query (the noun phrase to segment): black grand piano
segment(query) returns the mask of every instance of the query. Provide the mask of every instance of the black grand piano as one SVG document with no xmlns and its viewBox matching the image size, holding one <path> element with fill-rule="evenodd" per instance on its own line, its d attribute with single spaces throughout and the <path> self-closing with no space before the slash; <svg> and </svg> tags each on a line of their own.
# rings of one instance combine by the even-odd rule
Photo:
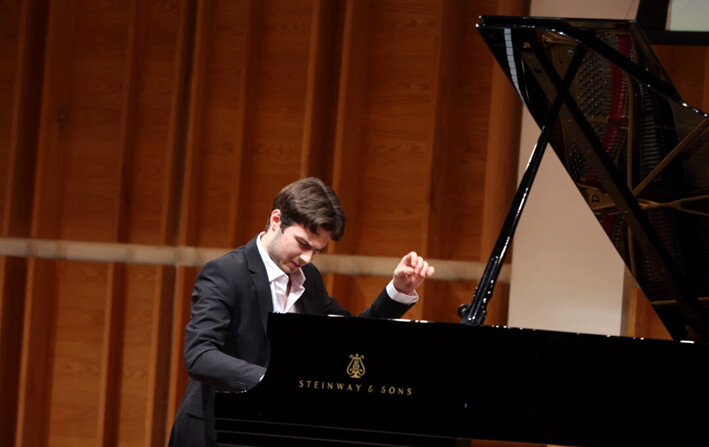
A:
<svg viewBox="0 0 709 447">
<path fill-rule="evenodd" d="M 268 328 L 271 346 L 270 368 L 261 383 L 245 393 L 218 393 L 215 411 L 219 445 L 278 446 L 460 446 L 473 439 L 580 446 L 709 446 L 709 321 L 707 310 L 709 291 L 709 138 L 707 115 L 684 104 L 635 21 L 585 20 L 484 16 L 477 27 L 542 131 L 472 304 L 460 306 L 461 324 L 298 315 L 270 315 Z M 547 143 L 552 147 L 670 333 L 673 341 L 483 326 L 487 304 Z"/>
</svg>

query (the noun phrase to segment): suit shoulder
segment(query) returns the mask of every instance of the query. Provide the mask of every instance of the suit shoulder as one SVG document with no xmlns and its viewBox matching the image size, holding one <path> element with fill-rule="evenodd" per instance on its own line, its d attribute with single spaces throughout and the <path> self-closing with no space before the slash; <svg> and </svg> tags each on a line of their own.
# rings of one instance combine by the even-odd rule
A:
<svg viewBox="0 0 709 447">
<path fill-rule="evenodd" d="M 229 295 L 228 291 L 234 290 L 247 278 L 249 273 L 248 264 L 243 247 L 239 247 L 211 260 L 207 261 L 202 267 L 195 282 L 193 292 L 193 296 L 209 296 L 218 297 L 225 294 Z"/>
<path fill-rule="evenodd" d="M 323 279 L 321 273 L 317 267 L 311 263 L 305 265 L 301 268 L 305 276 L 305 286 L 307 290 L 308 284 L 318 284 L 319 286 L 323 286 Z"/>
<path fill-rule="evenodd" d="M 218 257 L 211 259 L 204 264 L 201 271 L 206 271 L 226 269 L 231 269 L 242 264 L 246 264 L 246 256 L 245 258 L 243 247 L 239 247 L 224 254 Z"/>
<path fill-rule="evenodd" d="M 306 278 L 310 275 L 314 275 L 321 276 L 321 274 L 319 270 L 314 264 L 310 263 L 305 265 L 302 268 L 303 272 L 306 276 Z"/>
</svg>

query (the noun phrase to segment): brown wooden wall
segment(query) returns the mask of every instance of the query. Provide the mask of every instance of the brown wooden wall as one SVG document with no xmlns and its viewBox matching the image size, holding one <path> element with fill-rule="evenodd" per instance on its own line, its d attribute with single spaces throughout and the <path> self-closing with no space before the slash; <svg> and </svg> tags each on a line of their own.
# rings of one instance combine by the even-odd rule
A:
<svg viewBox="0 0 709 447">
<path fill-rule="evenodd" d="M 35 240 L 97 242 L 117 245 L 230 249 L 247 241 L 264 227 L 272 198 L 283 185 L 303 176 L 318 176 L 337 189 L 348 215 L 346 238 L 331 247 L 330 254 L 397 257 L 413 249 L 430 258 L 480 262 L 488 256 L 515 185 L 517 141 L 521 106 L 474 28 L 480 14 L 525 14 L 528 0 L 204 0 L 25 0 L 0 3 L 0 237 Z M 0 438 L 5 446 L 162 446 L 186 382 L 182 358 L 182 331 L 189 316 L 189 297 L 198 267 L 176 264 L 142 264 L 71 259 L 59 256 L 0 256 Z M 407 317 L 457 322 L 455 309 L 472 298 L 473 281 L 431 280 L 420 292 L 422 301 Z M 326 277 L 333 295 L 354 312 L 363 309 L 388 278 L 331 274 Z M 491 321 L 505 323 L 505 291 L 502 287 Z"/>
<path fill-rule="evenodd" d="M 285 184 L 303 176 L 317 175 L 338 190 L 349 219 L 344 240 L 331 245 L 330 254 L 399 257 L 412 248 L 431 259 L 486 261 L 516 185 L 518 133 L 521 105 L 474 28 L 479 14 L 526 14 L 527 0 L 124 0 L 0 0 L 0 237 L 11 238 L 227 249 L 244 243 L 264 227 L 272 196 Z M 189 316 L 189 295 L 199 267 L 176 264 L 140 264 L 0 255 L 0 443 L 10 446 L 162 446 L 186 382 L 182 358 L 182 330 Z M 456 322 L 455 308 L 471 298 L 474 282 L 433 279 L 420 292 L 422 300 L 406 317 Z M 364 308 L 388 278 L 328 274 L 330 292 L 354 312 Z M 689 72 L 689 88 L 706 110 L 709 96 L 707 51 L 691 53 L 695 65 L 677 57 L 673 80 Z M 490 324 L 506 322 L 506 287 L 501 286 L 491 308 Z"/>
</svg>

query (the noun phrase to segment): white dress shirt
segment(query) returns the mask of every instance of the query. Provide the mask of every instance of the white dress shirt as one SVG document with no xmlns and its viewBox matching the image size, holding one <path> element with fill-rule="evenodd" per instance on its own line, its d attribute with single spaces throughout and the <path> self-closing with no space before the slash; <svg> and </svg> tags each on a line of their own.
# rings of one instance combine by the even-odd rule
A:
<svg viewBox="0 0 709 447">
<path fill-rule="evenodd" d="M 261 240 L 264 233 L 263 231 L 257 239 L 257 246 L 263 262 L 266 268 L 272 298 L 274 313 L 298 313 L 295 304 L 302 295 L 305 290 L 303 285 L 305 281 L 305 276 L 301 269 L 299 269 L 291 275 L 287 275 L 270 257 L 263 246 Z M 387 293 L 391 299 L 406 305 L 412 304 L 418 301 L 418 295 L 415 290 L 411 295 L 399 292 L 394 286 L 392 280 L 386 286 Z M 289 280 L 291 284 L 290 290 L 288 296 L 285 296 Z"/>
</svg>

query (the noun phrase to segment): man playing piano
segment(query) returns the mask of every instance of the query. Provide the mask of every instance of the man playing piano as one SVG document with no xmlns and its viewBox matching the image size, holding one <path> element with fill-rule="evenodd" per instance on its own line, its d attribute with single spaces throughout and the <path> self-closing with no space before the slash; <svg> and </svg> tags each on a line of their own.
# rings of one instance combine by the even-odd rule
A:
<svg viewBox="0 0 709 447">
<path fill-rule="evenodd" d="M 266 320 L 268 312 L 349 315 L 326 291 L 320 273 L 311 262 L 316 255 L 326 249 L 330 240 L 339 240 L 344 233 L 345 217 L 335 192 L 317 178 L 305 178 L 285 186 L 276 197 L 265 230 L 245 245 L 205 264 L 196 281 L 192 296 L 192 320 L 186 325 L 184 360 L 190 378 L 170 434 L 169 447 L 216 446 L 213 414 L 214 408 L 214 394 L 216 390 L 246 390 L 257 384 L 265 373 L 269 357 L 269 349 L 266 334 Z M 413 251 L 403 257 L 395 268 L 392 279 L 361 317 L 382 318 L 399 318 L 419 299 L 415 290 L 435 269 Z"/>
</svg>

